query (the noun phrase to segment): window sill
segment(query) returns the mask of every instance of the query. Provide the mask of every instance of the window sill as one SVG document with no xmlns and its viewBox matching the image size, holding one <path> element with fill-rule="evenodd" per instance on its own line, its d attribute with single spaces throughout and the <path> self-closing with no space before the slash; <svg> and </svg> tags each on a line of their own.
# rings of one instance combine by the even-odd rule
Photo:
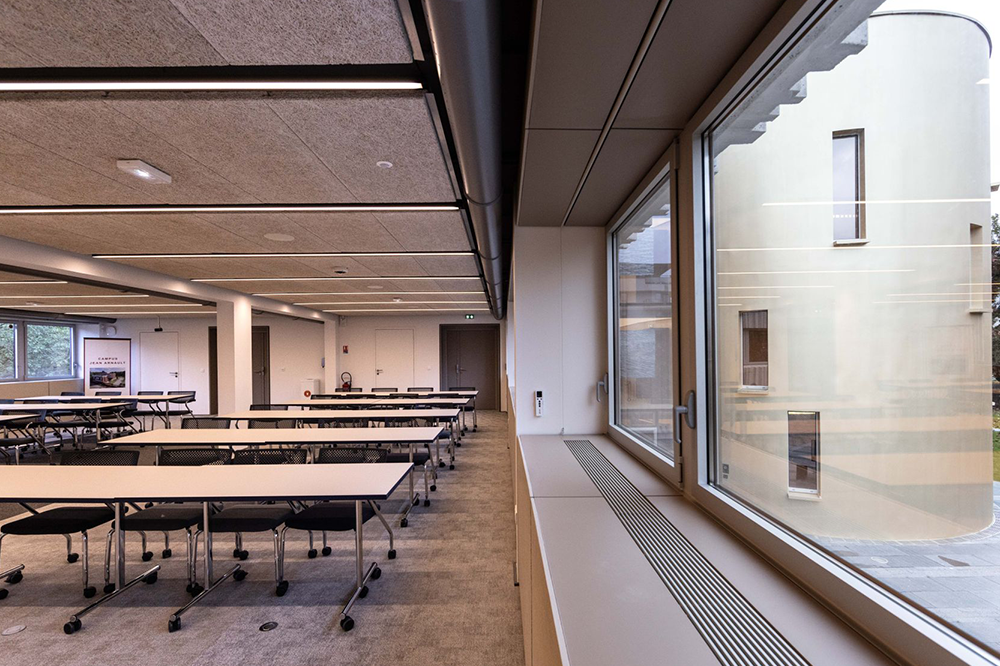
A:
<svg viewBox="0 0 1000 666">
<path fill-rule="evenodd" d="M 769 393 L 770 387 L 741 387 L 737 389 L 737 394 L 760 395 L 766 395 Z"/>
<path fill-rule="evenodd" d="M 821 501 L 822 497 L 819 493 L 811 493 L 802 491 L 788 490 L 787 495 L 788 499 L 800 501 L 811 501 L 816 502 Z"/>
<path fill-rule="evenodd" d="M 837 240 L 833 241 L 833 247 L 845 247 L 862 246 L 868 244 L 868 239 L 864 238 L 860 239 L 853 239 Z"/>
<path fill-rule="evenodd" d="M 971 308 L 968 310 L 969 314 L 973 314 L 977 315 L 981 314 L 985 314 L 991 311 L 991 310 L 985 307 L 978 307 L 976 308 Z"/>
</svg>

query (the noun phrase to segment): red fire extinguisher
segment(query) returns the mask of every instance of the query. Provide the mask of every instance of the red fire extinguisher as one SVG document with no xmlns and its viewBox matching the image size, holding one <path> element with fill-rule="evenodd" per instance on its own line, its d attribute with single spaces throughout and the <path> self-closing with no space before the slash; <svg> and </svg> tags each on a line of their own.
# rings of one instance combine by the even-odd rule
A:
<svg viewBox="0 0 1000 666">
<path fill-rule="evenodd" d="M 341 388 L 348 391 L 351 389 L 352 383 L 352 375 L 348 372 L 343 372 L 341 375 L 342 384 Z"/>
</svg>

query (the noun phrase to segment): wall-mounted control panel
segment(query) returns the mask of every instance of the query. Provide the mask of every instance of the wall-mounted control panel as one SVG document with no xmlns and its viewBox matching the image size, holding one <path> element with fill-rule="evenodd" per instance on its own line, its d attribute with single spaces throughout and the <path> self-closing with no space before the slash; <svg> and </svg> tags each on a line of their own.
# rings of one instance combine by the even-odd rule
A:
<svg viewBox="0 0 1000 666">
<path fill-rule="evenodd" d="M 543 392 L 540 390 L 536 390 L 534 394 L 535 398 L 535 406 L 534 408 L 536 417 L 541 417 L 543 414 Z"/>
</svg>

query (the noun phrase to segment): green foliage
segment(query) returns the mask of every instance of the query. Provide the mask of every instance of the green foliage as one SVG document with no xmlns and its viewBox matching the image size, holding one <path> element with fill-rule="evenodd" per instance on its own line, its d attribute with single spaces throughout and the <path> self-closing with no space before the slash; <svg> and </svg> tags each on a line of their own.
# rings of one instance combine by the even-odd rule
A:
<svg viewBox="0 0 1000 666">
<path fill-rule="evenodd" d="M 5 323 L 0 323 L 0 379 L 13 379 L 15 376 L 15 342 L 16 328 L 13 324 Z"/>
<path fill-rule="evenodd" d="M 991 220 L 991 265 L 992 285 L 991 289 L 992 297 L 992 350 L 993 376 L 995 380 L 1000 378 L 1000 295 L 997 290 L 997 285 L 1000 285 L 1000 215 L 994 214 Z"/>
<path fill-rule="evenodd" d="M 73 375 L 73 328 L 66 326 L 54 326 L 34 324 L 27 324 L 26 368 L 28 378 L 64 377 Z"/>
</svg>

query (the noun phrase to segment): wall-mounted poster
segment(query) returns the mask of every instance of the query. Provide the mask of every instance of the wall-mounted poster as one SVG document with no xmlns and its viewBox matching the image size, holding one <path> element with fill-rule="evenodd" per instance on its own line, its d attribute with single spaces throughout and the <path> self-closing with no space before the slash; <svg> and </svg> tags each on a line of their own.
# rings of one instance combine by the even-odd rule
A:
<svg viewBox="0 0 1000 666">
<path fill-rule="evenodd" d="M 96 391 L 109 390 L 121 391 L 123 395 L 131 395 L 131 338 L 84 338 L 84 385 L 86 395 L 94 395 Z"/>
</svg>

